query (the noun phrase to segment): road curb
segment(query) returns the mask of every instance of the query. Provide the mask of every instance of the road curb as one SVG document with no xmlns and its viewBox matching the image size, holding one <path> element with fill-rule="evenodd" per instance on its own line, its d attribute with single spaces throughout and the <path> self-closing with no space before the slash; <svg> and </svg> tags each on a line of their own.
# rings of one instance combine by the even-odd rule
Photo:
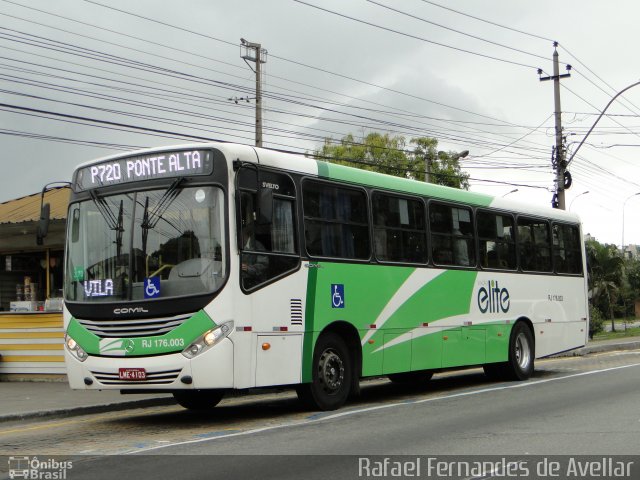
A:
<svg viewBox="0 0 640 480">
<path fill-rule="evenodd" d="M 34 419 L 62 418 L 69 417 L 126 410 L 129 409 L 173 405 L 177 404 L 172 397 L 164 397 L 160 398 L 156 398 L 118 402 L 108 404 L 63 408 L 46 411 L 37 411 L 0 415 L 0 423 L 7 422 Z"/>
<path fill-rule="evenodd" d="M 554 358 L 561 357 L 567 357 L 584 356 L 590 354 L 617 351 L 623 351 L 640 349 L 640 341 L 633 340 L 628 342 L 608 344 L 591 343 L 584 347 L 574 350 L 553 355 Z"/>
</svg>

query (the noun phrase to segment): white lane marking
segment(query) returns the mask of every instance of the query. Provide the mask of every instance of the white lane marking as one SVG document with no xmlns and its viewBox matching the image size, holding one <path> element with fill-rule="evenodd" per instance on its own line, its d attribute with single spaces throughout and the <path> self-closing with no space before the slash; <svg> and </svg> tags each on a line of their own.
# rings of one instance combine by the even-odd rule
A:
<svg viewBox="0 0 640 480">
<path fill-rule="evenodd" d="M 410 405 L 414 405 L 492 392 L 520 388 L 526 388 L 552 382 L 623 369 L 640 366 L 640 363 L 626 365 L 568 375 L 559 377 L 508 385 L 487 388 L 418 400 L 412 400 L 351 410 L 315 418 L 300 422 L 292 422 L 280 425 L 262 427 L 240 432 L 208 438 L 197 439 L 178 442 L 138 449 L 134 451 L 122 452 L 122 454 L 136 454 L 171 447 L 219 440 L 233 437 L 249 435 L 291 427 L 301 426 L 335 419 L 353 415 L 371 412 L 379 410 Z"/>
</svg>

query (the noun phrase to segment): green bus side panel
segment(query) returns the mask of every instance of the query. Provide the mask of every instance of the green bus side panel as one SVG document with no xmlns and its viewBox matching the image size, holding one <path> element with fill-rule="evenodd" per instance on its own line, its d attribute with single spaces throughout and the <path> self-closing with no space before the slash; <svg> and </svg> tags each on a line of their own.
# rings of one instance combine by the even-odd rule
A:
<svg viewBox="0 0 640 480">
<path fill-rule="evenodd" d="M 383 309 L 398 289 L 415 269 L 411 267 L 390 267 L 323 262 L 311 262 L 308 275 L 307 298 L 305 317 L 305 333 L 303 349 L 303 382 L 311 381 L 311 368 L 313 349 L 319 335 L 327 326 L 335 322 L 346 322 L 353 325 L 362 339 Z M 344 293 L 343 304 L 338 308 L 334 308 L 332 285 L 341 285 Z M 381 346 L 381 341 L 373 345 L 367 344 L 365 351 L 371 352 Z M 382 353 L 373 362 L 378 364 L 377 373 L 381 373 Z"/>
<path fill-rule="evenodd" d="M 508 349 L 511 330 L 513 326 L 513 323 L 509 324 L 500 323 L 502 324 L 493 324 L 487 325 L 486 348 L 486 363 L 504 362 L 508 360 Z"/>
<path fill-rule="evenodd" d="M 385 324 L 381 330 L 371 337 L 378 343 L 382 340 L 379 334 L 389 328 L 395 328 L 402 327 L 420 332 L 424 323 L 433 326 L 448 325 L 450 317 L 455 317 L 469 313 L 470 299 L 476 277 L 476 272 L 450 270 L 442 273 L 434 279 L 423 286 L 396 311 Z M 416 354 L 407 368 L 400 364 L 394 365 L 385 360 L 383 372 L 376 372 L 366 369 L 368 358 L 363 356 L 363 375 L 373 375 L 381 373 L 392 373 L 403 371 L 436 368 L 441 367 L 442 347 L 442 340 L 439 332 L 422 336 L 411 335 L 422 348 L 416 348 Z M 390 357 L 390 351 L 402 347 L 401 343 L 384 348 L 385 359 Z M 436 339 L 423 339 L 435 335 Z M 384 340 L 382 344 L 386 346 L 388 342 Z"/>
<path fill-rule="evenodd" d="M 388 374 L 404 372 L 411 370 L 412 349 L 412 341 L 407 340 L 391 348 L 387 348 L 383 350 L 383 373 Z M 396 338 L 401 335 L 407 335 L 411 336 L 411 332 L 399 331 L 394 333 L 384 332 L 383 335 L 383 340 L 385 345 Z"/>
<path fill-rule="evenodd" d="M 413 286 L 409 290 L 414 292 L 387 317 L 380 318 L 381 313 L 401 288 L 407 288 L 405 282 L 417 269 L 410 267 L 358 265 L 342 263 L 316 262 L 309 270 L 303 362 L 303 381 L 310 381 L 313 346 L 322 330 L 334 322 L 345 322 L 354 326 L 363 342 L 362 350 L 363 356 L 362 375 L 366 376 L 442 367 L 443 356 L 442 335 L 440 329 L 434 329 L 434 333 L 424 334 L 423 325 L 449 327 L 456 327 L 462 323 L 460 317 L 468 314 L 477 271 L 452 270 L 442 272 L 423 285 Z M 484 330 L 466 332 L 465 342 L 448 354 L 450 358 L 457 358 L 456 364 L 460 365 L 470 360 L 474 363 L 484 363 L 485 353 Z M 343 293 L 343 304 L 338 308 L 333 307 L 332 298 L 337 286 Z M 455 325 L 448 325 L 450 317 L 457 317 Z M 418 281 L 419 274 L 410 280 Z M 429 278 L 426 269 L 424 278 Z"/>
<path fill-rule="evenodd" d="M 442 367 L 442 341 L 440 332 L 434 332 L 413 339 L 412 357 L 411 370 L 421 370 L 438 369 Z"/>
<path fill-rule="evenodd" d="M 442 332 L 442 367 L 444 368 L 465 365 L 470 365 L 481 364 L 485 362 L 485 347 L 486 329 L 475 327 L 468 327 L 464 326 L 460 328 L 448 330 Z"/>
</svg>

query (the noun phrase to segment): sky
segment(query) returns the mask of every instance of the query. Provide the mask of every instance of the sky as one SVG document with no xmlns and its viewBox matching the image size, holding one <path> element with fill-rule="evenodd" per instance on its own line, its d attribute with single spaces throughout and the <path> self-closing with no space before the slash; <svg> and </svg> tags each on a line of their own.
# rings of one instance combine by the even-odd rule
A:
<svg viewBox="0 0 640 480">
<path fill-rule="evenodd" d="M 566 192 L 566 207 L 581 216 L 585 232 L 606 243 L 640 244 L 640 85 L 617 98 L 585 140 L 601 111 L 618 92 L 640 80 L 640 57 L 635 52 L 640 3 L 633 1 L 564 0 L 559 1 L 387 0 L 185 0 L 178 2 L 155 0 L 0 0 L 0 137 L 1 147 L 0 202 L 39 192 L 48 182 L 69 181 L 76 165 L 97 158 L 134 149 L 192 142 L 196 137 L 250 144 L 254 143 L 254 63 L 243 61 L 240 39 L 261 44 L 267 55 L 263 67 L 264 146 L 302 152 L 318 150 L 325 137 L 336 141 L 351 132 L 358 140 L 372 131 L 411 138 L 426 136 L 438 138 L 440 150 L 470 153 L 460 164 L 471 177 L 470 190 L 549 207 L 556 179 L 550 162 L 555 141 L 553 82 L 538 79 L 552 74 L 555 40 L 562 74 L 570 63 L 571 76 L 560 81 L 562 124 L 570 157 L 583 139 L 584 143 L 568 167 L 573 185 Z"/>
</svg>

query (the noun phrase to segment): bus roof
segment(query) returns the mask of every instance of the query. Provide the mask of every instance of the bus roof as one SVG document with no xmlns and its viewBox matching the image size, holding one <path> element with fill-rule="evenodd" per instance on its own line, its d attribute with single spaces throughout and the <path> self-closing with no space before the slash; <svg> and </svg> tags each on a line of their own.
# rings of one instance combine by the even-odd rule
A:
<svg viewBox="0 0 640 480">
<path fill-rule="evenodd" d="M 243 161 L 262 164 L 312 176 L 376 188 L 386 189 L 413 195 L 419 195 L 442 200 L 462 203 L 480 207 L 490 207 L 519 213 L 539 216 L 576 223 L 580 221 L 576 214 L 553 208 L 449 187 L 408 179 L 314 159 L 298 154 L 234 143 L 211 142 L 209 143 L 191 143 L 149 148 L 107 156 L 81 164 L 77 169 L 119 158 L 173 150 L 215 148 L 224 153 L 227 158 L 232 160 L 239 159 Z"/>
</svg>

